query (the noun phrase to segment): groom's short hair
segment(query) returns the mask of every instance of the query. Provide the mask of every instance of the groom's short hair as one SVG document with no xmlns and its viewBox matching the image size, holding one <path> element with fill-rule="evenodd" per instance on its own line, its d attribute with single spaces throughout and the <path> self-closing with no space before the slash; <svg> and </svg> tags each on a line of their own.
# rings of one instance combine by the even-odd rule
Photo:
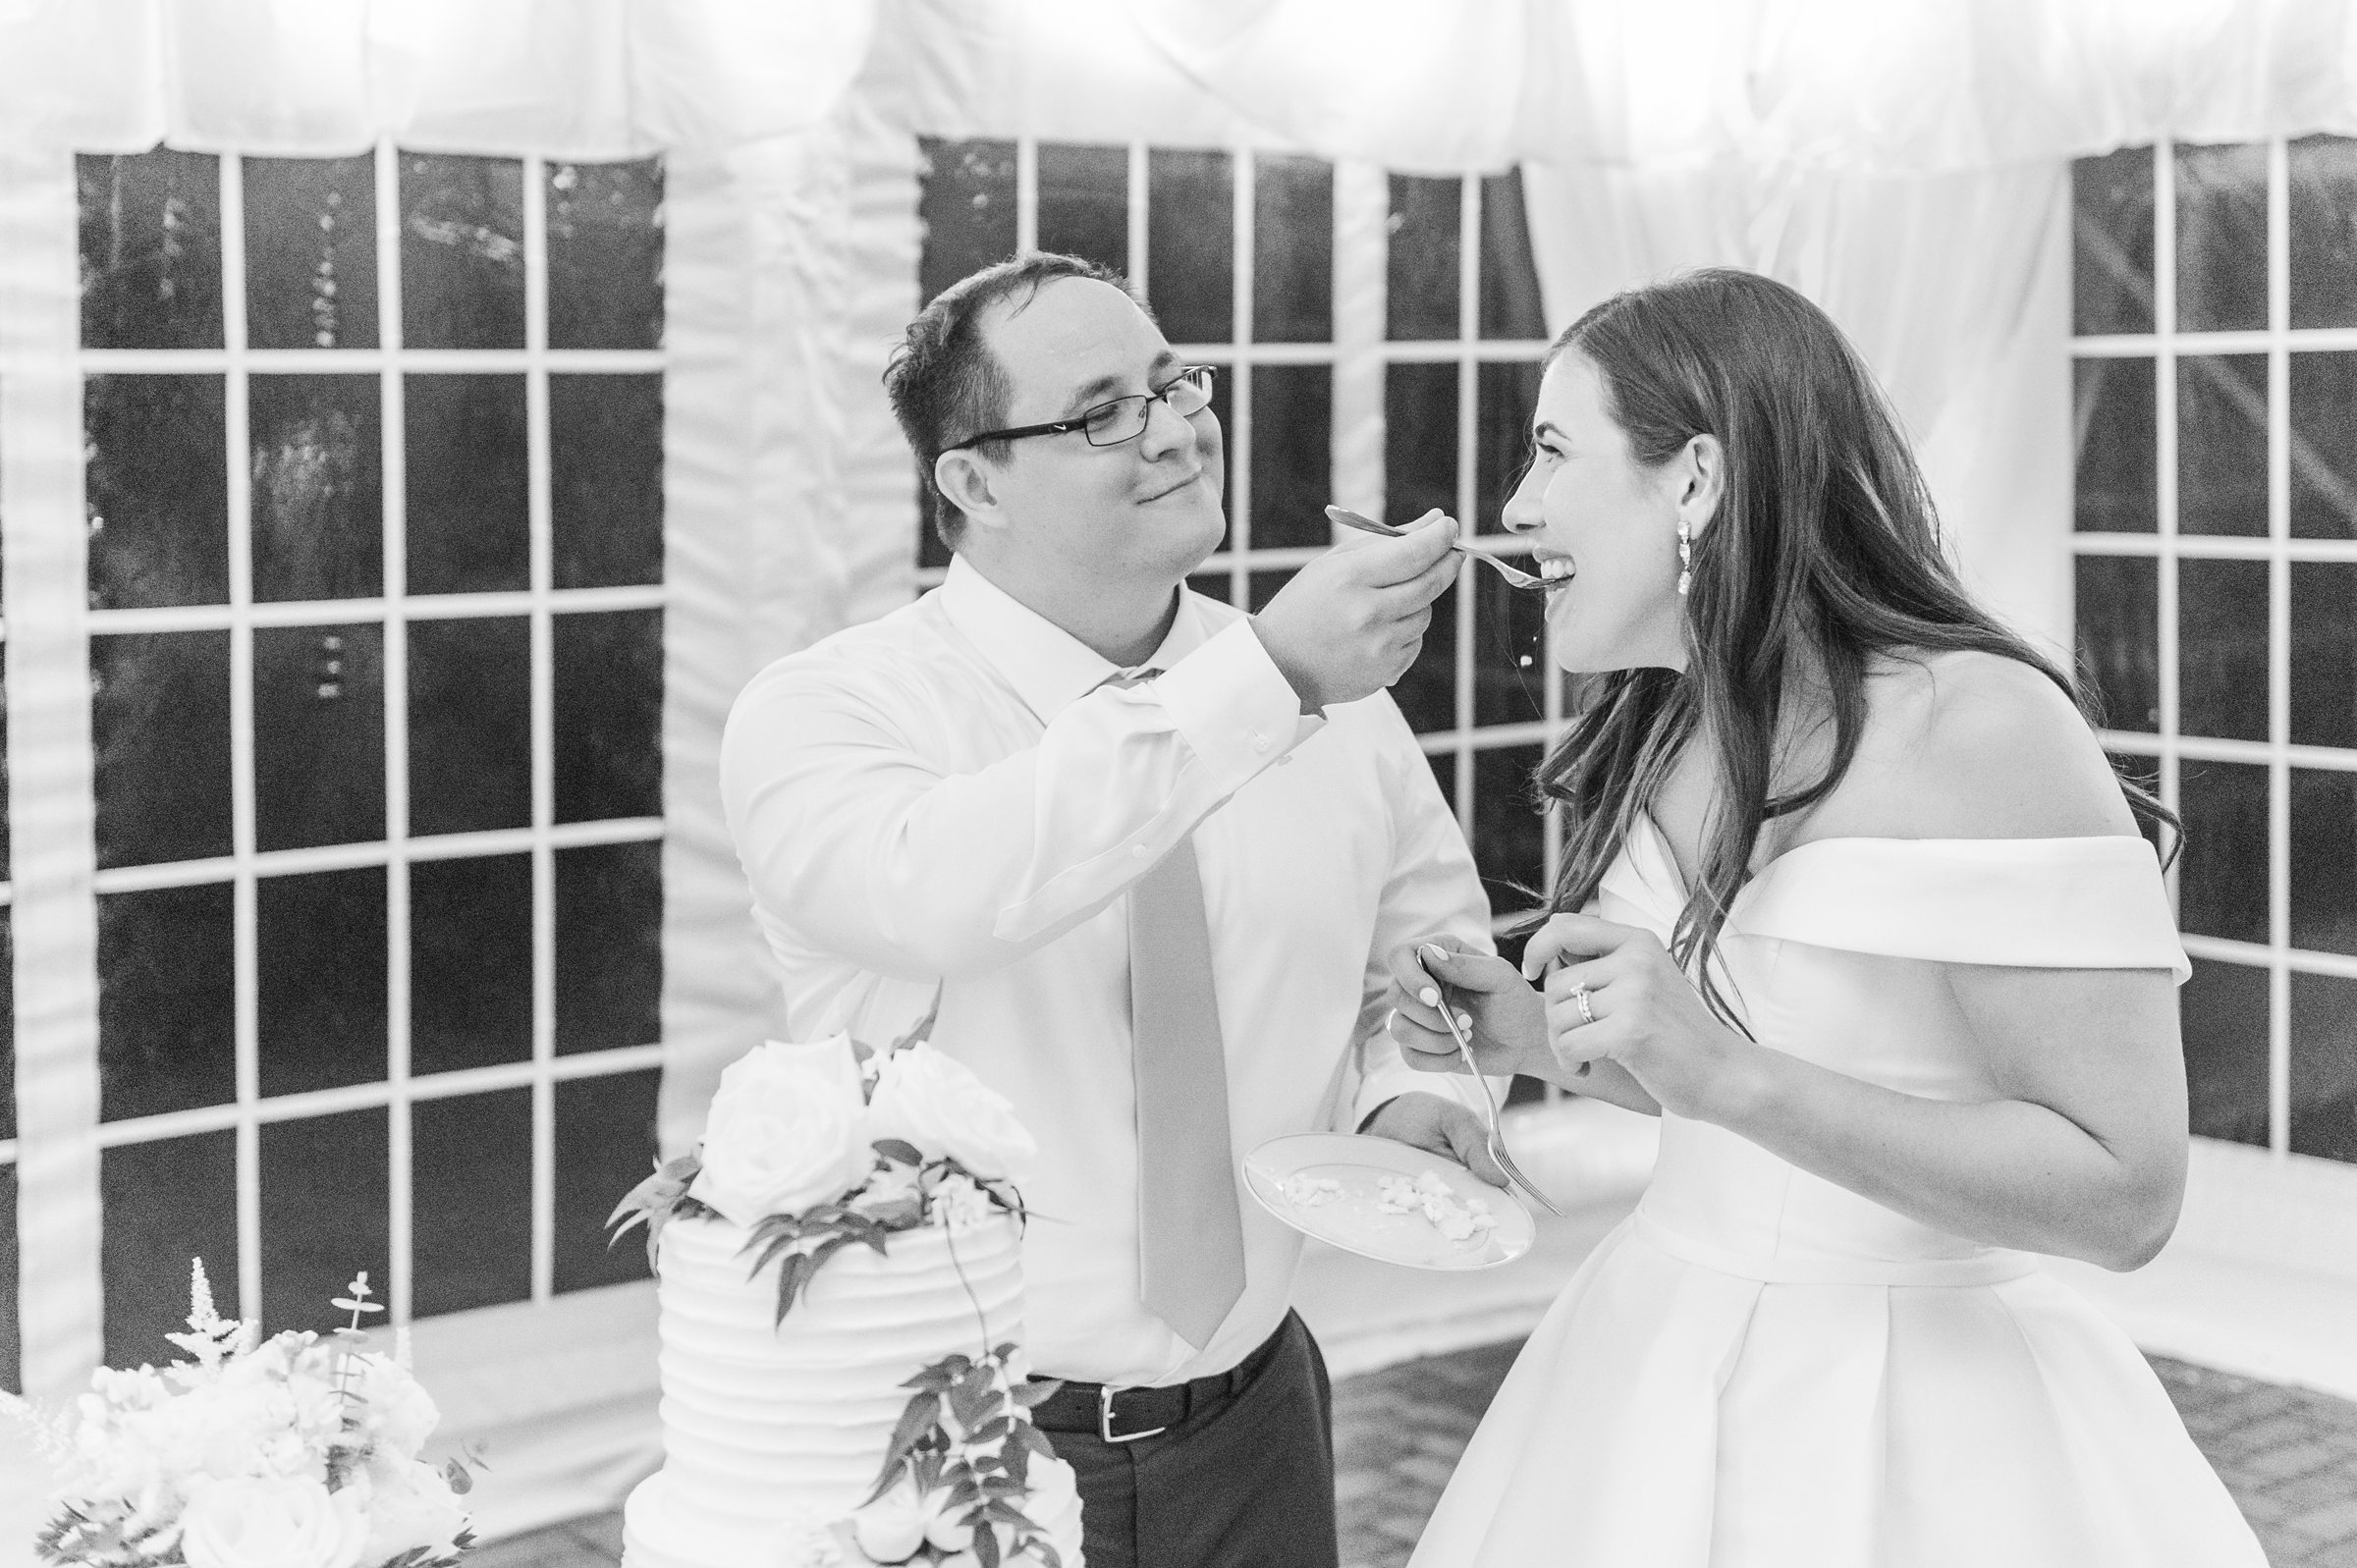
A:
<svg viewBox="0 0 2357 1568">
<path fill-rule="evenodd" d="M 981 331 L 993 307 L 1008 302 L 1021 309 L 1045 283 L 1066 278 L 1089 279 L 1119 288 L 1151 316 L 1150 309 L 1122 275 L 1086 258 L 1055 252 L 1031 252 L 980 269 L 945 289 L 922 308 L 893 351 L 882 379 L 896 417 L 917 460 L 925 503 L 935 531 L 945 547 L 956 550 L 964 520 L 962 513 L 943 495 L 933 475 L 940 454 L 979 432 L 1004 425 L 1013 390 Z M 1011 443 L 994 440 L 975 449 L 991 462 L 1004 462 Z"/>
</svg>

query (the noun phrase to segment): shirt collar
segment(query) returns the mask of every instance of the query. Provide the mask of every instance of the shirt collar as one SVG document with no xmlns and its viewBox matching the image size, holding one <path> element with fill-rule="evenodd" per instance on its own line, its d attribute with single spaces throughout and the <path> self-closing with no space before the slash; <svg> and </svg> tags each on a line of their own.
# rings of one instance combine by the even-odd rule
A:
<svg viewBox="0 0 2357 1568">
<path fill-rule="evenodd" d="M 1169 632 L 1148 661 L 1128 672 L 1117 667 L 1050 621 L 1009 595 L 960 555 L 955 555 L 939 592 L 948 619 L 1013 687 L 1043 724 L 1053 721 L 1062 710 L 1111 677 L 1148 670 L 1166 671 L 1207 641 L 1213 629 L 1195 597 L 1181 590 L 1178 609 Z"/>
</svg>

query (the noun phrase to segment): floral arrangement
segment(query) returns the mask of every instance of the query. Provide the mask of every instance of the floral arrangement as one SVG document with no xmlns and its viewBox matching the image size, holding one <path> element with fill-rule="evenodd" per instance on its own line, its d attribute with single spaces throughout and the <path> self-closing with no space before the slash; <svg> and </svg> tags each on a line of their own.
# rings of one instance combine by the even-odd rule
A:
<svg viewBox="0 0 2357 1568">
<path fill-rule="evenodd" d="M 623 1200 L 608 1221 L 616 1239 L 644 1223 L 651 1264 L 662 1228 L 673 1219 L 716 1217 L 747 1229 L 748 1279 L 778 1264 L 776 1323 L 783 1324 L 828 1258 L 858 1244 L 887 1256 L 891 1235 L 938 1224 L 955 1237 L 1003 1211 L 1027 1219 L 1017 1187 L 1038 1148 L 1006 1100 L 927 1040 L 930 1016 L 907 1037 L 878 1054 L 840 1034 L 809 1046 L 767 1041 L 724 1070 L 700 1145 L 664 1164 Z M 809 1521 L 804 1540 L 784 1543 L 788 1561 L 840 1562 L 837 1541 L 879 1564 L 924 1563 L 939 1568 L 998 1568 L 1027 1553 L 1042 1568 L 1061 1568 L 1059 1555 L 1026 1508 L 1054 1517 L 1076 1489 L 1073 1474 L 1030 1421 L 1029 1410 L 1061 1385 L 1029 1378 L 1016 1347 L 1003 1344 L 976 1357 L 954 1354 L 918 1373 L 871 1491 L 848 1521 Z"/>
<path fill-rule="evenodd" d="M 257 1324 L 219 1318 L 200 1260 L 192 1265 L 189 1332 L 166 1335 L 189 1359 L 126 1372 L 100 1368 L 73 1413 L 49 1418 L 23 1400 L 0 1394 L 0 1409 L 30 1426 L 42 1450 L 61 1468 L 57 1511 L 34 1543 L 42 1561 L 98 1568 L 449 1568 L 473 1541 L 460 1497 L 472 1487 L 468 1464 L 459 1458 L 438 1469 L 417 1457 L 440 1415 L 409 1371 L 406 1338 L 393 1357 L 370 1351 L 357 1325 L 377 1311 L 363 1271 L 334 1304 L 353 1315 L 353 1325 L 327 1336 L 291 1330 L 261 1341 Z"/>
<path fill-rule="evenodd" d="M 644 1223 L 651 1266 L 663 1226 L 672 1219 L 715 1215 L 750 1231 L 748 1278 L 779 1263 L 777 1320 L 782 1324 L 826 1260 L 850 1245 L 865 1245 L 884 1255 L 889 1235 L 936 1223 L 967 1230 L 1000 1210 L 1025 1216 L 1015 1185 L 1037 1155 L 1037 1146 L 1006 1101 L 949 1055 L 917 1037 L 877 1054 L 841 1034 L 812 1045 L 766 1042 L 724 1069 L 698 1148 L 662 1164 L 624 1199 L 607 1221 L 615 1240 Z"/>
</svg>

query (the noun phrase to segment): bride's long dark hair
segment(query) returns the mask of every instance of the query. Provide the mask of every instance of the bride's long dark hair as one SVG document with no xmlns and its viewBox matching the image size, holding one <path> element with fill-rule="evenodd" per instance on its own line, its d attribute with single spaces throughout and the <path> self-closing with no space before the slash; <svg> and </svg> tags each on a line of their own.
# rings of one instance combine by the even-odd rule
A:
<svg viewBox="0 0 2357 1568">
<path fill-rule="evenodd" d="M 1857 751 L 1867 716 L 1865 684 L 1872 659 L 1971 649 L 2020 661 L 2052 679 L 2094 725 L 2097 712 L 2078 682 L 1972 600 L 1942 549 L 1934 504 L 1896 418 L 1874 376 L 1835 323 L 1795 289 L 1745 271 L 1707 268 L 1621 294 L 1588 310 L 1554 342 L 1548 359 L 1574 351 L 1596 369 L 1608 411 L 1627 436 L 1638 463 L 1665 464 L 1701 433 L 1715 436 L 1725 452 L 1725 483 L 1713 521 L 1693 538 L 1691 590 L 1682 607 L 1688 668 L 1620 671 L 1587 681 L 1589 699 L 1537 775 L 1540 792 L 1564 803 L 1567 838 L 1550 911 L 1585 906 L 1685 742 L 1701 728 L 1715 744 L 1717 790 L 1701 870 L 1672 934 L 1672 950 L 1722 1017 L 1735 1021 L 1711 963 L 1766 821 L 1817 805 L 1840 784 Z M 1826 684 L 1835 728 L 1831 759 L 1820 776 L 1772 794 L 1787 674 L 1797 667 Z M 2176 817 L 2124 777 L 2120 787 L 2137 816 L 2178 830 Z"/>
</svg>

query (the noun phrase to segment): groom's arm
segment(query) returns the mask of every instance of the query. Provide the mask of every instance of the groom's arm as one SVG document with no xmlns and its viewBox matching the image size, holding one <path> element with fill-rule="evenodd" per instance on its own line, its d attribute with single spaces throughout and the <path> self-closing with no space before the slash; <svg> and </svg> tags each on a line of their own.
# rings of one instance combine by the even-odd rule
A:
<svg viewBox="0 0 2357 1568">
<path fill-rule="evenodd" d="M 1392 822 L 1393 856 L 1377 913 L 1362 982 L 1362 1003 L 1352 1039 L 1360 1083 L 1337 1130 L 1363 1130 L 1382 1106 L 1405 1093 L 1436 1095 L 1472 1108 L 1479 1106 L 1479 1088 L 1460 1078 L 1419 1071 L 1407 1064 L 1385 1027 L 1390 988 L 1389 955 L 1399 946 L 1438 935 L 1454 939 L 1454 946 L 1488 954 L 1494 950 L 1488 899 L 1468 846 L 1413 733 L 1387 694 L 1369 700 L 1366 706 L 1377 710 L 1379 761 Z M 1507 1083 L 1493 1079 L 1493 1087 L 1503 1097 Z"/>
</svg>

